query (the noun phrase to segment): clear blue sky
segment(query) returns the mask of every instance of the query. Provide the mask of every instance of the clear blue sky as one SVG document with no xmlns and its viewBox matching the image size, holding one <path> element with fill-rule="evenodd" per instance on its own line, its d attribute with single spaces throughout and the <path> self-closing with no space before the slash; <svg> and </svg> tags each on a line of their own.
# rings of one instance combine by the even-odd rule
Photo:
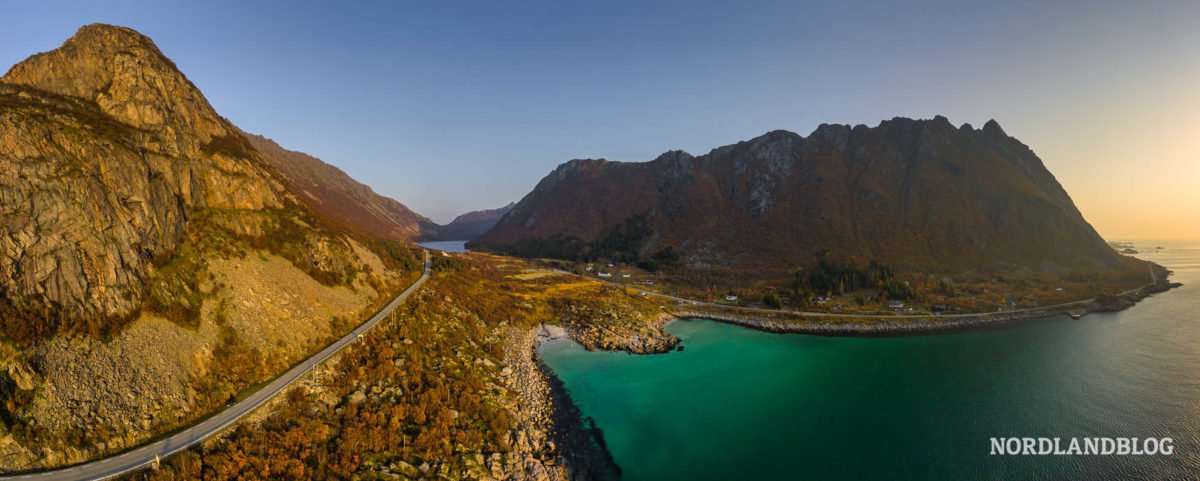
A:
<svg viewBox="0 0 1200 481">
<path fill-rule="evenodd" d="M 807 134 L 821 122 L 873 125 L 892 116 L 929 117 L 939 114 L 978 126 L 992 117 L 1042 156 L 1104 236 L 1159 237 L 1200 236 L 1200 63 L 1200 2 L 861 2 L 616 2 L 284 2 L 29 2 L 5 5 L 5 29 L 0 32 L 0 65 L 11 65 L 33 53 L 55 48 L 82 24 L 100 22 L 130 26 L 150 36 L 206 94 L 217 110 L 246 130 L 270 136 L 289 148 L 314 154 L 438 222 L 464 211 L 499 206 L 518 199 L 558 163 L 583 156 L 642 162 L 677 147 L 697 154 L 778 128 Z M 1167 216 L 1146 216 L 1165 194 L 1167 202 L 1193 207 Z"/>
</svg>

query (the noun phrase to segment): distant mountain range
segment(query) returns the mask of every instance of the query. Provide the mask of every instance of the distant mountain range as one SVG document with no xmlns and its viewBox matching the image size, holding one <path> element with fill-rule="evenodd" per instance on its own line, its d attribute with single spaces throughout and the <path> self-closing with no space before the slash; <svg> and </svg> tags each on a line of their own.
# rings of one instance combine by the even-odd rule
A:
<svg viewBox="0 0 1200 481">
<path fill-rule="evenodd" d="M 447 225 L 434 225 L 426 224 L 422 226 L 421 239 L 430 241 L 445 240 L 471 240 L 490 229 L 506 214 L 514 207 L 516 203 L 512 203 L 496 209 L 473 211 L 460 215 Z"/>
<path fill-rule="evenodd" d="M 548 175 L 493 228 L 470 243 L 470 247 L 526 256 L 576 259 L 665 260 L 686 268 L 783 273 L 827 257 L 864 264 L 873 259 L 902 270 L 941 273 L 1043 272 L 1064 275 L 1078 271 L 1129 270 L 1131 263 L 1110 248 L 1081 214 L 1063 188 L 1034 152 L 990 120 L 980 130 L 965 124 L 958 128 L 941 115 L 930 120 L 894 118 L 875 127 L 822 124 L 808 137 L 780 130 L 696 156 L 680 151 L 666 152 L 651 162 L 633 163 L 588 159 L 565 162 Z"/>
</svg>

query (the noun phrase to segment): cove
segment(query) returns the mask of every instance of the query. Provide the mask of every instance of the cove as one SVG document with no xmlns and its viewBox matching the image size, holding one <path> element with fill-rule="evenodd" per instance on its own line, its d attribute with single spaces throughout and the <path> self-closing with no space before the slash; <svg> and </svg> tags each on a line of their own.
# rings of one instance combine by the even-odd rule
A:
<svg viewBox="0 0 1200 481">
<path fill-rule="evenodd" d="M 1073 320 L 1064 316 L 998 328 L 942 334 L 883 338 L 847 338 L 767 333 L 705 320 L 679 320 L 668 327 L 686 349 L 661 355 L 632 355 L 621 352 L 589 352 L 571 341 L 550 341 L 538 348 L 542 359 L 563 384 L 582 414 L 593 419 L 625 480 L 934 479 L 1181 479 L 1200 473 L 1200 267 L 1200 248 L 1178 247 L 1143 256 L 1167 266 L 1185 286 L 1147 299 L 1130 310 Z M 989 454 L 990 437 L 1094 437 L 1172 437 L 1176 448 L 1171 456 L 999 456 Z"/>
</svg>

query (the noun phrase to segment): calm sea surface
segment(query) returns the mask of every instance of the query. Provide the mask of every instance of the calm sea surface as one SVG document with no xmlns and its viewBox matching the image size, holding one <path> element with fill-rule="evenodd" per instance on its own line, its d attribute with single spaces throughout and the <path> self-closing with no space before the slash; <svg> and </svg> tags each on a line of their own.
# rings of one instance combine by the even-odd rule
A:
<svg viewBox="0 0 1200 481">
<path fill-rule="evenodd" d="M 588 352 L 568 340 L 548 343 L 540 349 L 545 361 L 564 383 L 582 413 L 593 418 L 626 480 L 934 479 L 1195 479 L 1200 477 L 1200 243 L 1139 243 L 1140 257 L 1164 264 L 1185 287 L 1153 296 L 1129 310 L 1074 320 L 1064 317 L 987 330 L 893 338 L 841 338 L 772 334 L 701 320 L 678 321 L 669 328 L 685 345 L 684 352 L 640 356 L 609 352 Z M 1085 437 L 1089 436 L 1172 437 L 1176 448 L 1172 456 L 990 456 L 990 436 Z"/>
</svg>

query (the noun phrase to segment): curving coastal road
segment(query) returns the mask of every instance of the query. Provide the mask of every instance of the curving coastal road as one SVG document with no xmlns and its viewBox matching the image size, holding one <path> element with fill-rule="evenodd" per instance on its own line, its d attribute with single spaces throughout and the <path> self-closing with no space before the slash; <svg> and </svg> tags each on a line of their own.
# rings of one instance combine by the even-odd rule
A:
<svg viewBox="0 0 1200 481">
<path fill-rule="evenodd" d="M 330 358 L 380 322 L 424 283 L 430 275 L 430 254 L 426 249 L 424 270 L 421 277 L 371 318 L 345 336 L 294 367 L 245 399 L 230 406 L 202 422 L 162 439 L 114 456 L 74 466 L 47 471 L 0 476 L 0 481 L 71 481 L 103 479 L 126 473 L 153 463 L 170 455 L 193 446 L 234 423 L 264 403 L 282 392 L 320 363 Z"/>
</svg>

